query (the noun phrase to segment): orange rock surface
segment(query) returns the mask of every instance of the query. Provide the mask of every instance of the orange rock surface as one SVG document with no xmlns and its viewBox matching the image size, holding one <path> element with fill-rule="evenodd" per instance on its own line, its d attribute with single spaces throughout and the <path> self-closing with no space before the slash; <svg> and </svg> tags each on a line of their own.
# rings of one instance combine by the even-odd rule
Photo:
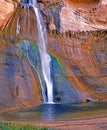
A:
<svg viewBox="0 0 107 130">
<path fill-rule="evenodd" d="M 64 2 L 64 6 L 61 10 L 60 15 L 60 20 L 61 32 L 64 32 L 68 30 L 76 31 L 80 30 L 81 31 L 91 30 L 106 29 L 107 27 L 106 23 L 107 21 L 107 16 L 106 7 L 107 3 L 106 0 L 76 0 L 78 1 L 72 0 L 65 0 Z M 6 24 L 7 21 L 11 15 L 14 9 L 16 4 L 11 1 L 13 0 L 9 0 L 5 1 L 4 0 L 0 1 L 0 25 L 2 29 L 2 26 Z M 54 6 L 54 3 L 58 3 L 62 1 L 61 0 L 51 1 L 51 2 L 48 0 L 42 2 L 46 3 L 44 7 L 49 4 Z M 55 28 L 53 27 L 52 27 L 53 29 Z M 54 26 L 53 24 L 52 26 Z"/>
<path fill-rule="evenodd" d="M 1 0 L 0 3 L 0 28 L 2 28 L 6 23 L 12 14 L 14 10 L 14 5 L 12 1 L 8 2 L 8 1 Z"/>
<path fill-rule="evenodd" d="M 49 43 L 49 47 L 50 51 L 56 55 L 60 60 L 64 68 L 66 77 L 74 87 L 77 91 L 82 101 L 87 101 L 87 99 L 93 101 L 106 101 L 107 99 L 107 62 L 106 64 L 107 58 L 106 56 L 107 52 L 107 47 L 106 43 L 107 41 L 104 40 L 104 37 L 105 33 L 99 32 L 86 32 L 70 34 L 69 32 L 63 35 L 55 35 L 50 34 Z M 54 38 L 51 37 L 55 36 L 54 37 Z M 99 36 L 99 40 L 98 38 Z"/>
<path fill-rule="evenodd" d="M 69 1 L 65 1 L 65 5 L 62 9 L 60 14 L 61 24 L 61 32 L 64 32 L 68 30 L 77 31 L 98 30 L 98 29 L 102 30 L 103 29 L 107 29 L 107 15 L 106 8 L 107 10 L 106 5 L 107 3 L 104 3 L 104 1 L 94 0 L 88 1 L 88 0 L 86 1 L 82 0 L 78 1 L 72 0 L 67 0 Z"/>
<path fill-rule="evenodd" d="M 36 81 L 39 81 L 35 79 L 38 79 L 35 73 L 32 69 L 28 62 L 25 58 L 22 58 L 18 55 L 17 48 L 13 47 L 15 46 L 10 45 L 10 47 L 4 49 L 0 49 L 0 110 L 4 108 L 19 108 L 29 106 L 37 105 L 41 103 L 41 92 L 39 87 L 39 82 Z M 3 43 L 4 42 L 0 43 L 3 44 Z"/>
</svg>

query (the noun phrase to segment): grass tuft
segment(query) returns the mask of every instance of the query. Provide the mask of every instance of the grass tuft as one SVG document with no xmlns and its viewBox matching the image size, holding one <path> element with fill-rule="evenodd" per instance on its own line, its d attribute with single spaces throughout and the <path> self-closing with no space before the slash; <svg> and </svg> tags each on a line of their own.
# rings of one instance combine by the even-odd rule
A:
<svg viewBox="0 0 107 130">
<path fill-rule="evenodd" d="M 5 122 L 0 122 L 0 130 L 52 130 L 52 129 L 45 127 L 40 128 L 36 126 L 26 125 L 19 123 L 21 124 L 17 123 Z"/>
</svg>

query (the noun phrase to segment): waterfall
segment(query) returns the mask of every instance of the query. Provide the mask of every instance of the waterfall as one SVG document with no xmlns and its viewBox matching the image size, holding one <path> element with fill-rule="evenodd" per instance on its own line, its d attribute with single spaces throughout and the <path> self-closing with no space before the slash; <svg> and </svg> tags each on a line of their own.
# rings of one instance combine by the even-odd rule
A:
<svg viewBox="0 0 107 130">
<path fill-rule="evenodd" d="M 47 101 L 45 102 L 52 103 L 53 103 L 53 85 L 51 79 L 50 68 L 50 64 L 51 58 L 47 52 L 46 46 L 47 42 L 47 34 L 43 18 L 38 7 L 37 2 L 36 0 L 27 0 L 29 1 L 24 1 L 28 4 L 29 4 L 30 7 L 32 7 L 35 13 L 35 16 L 37 20 L 37 25 L 38 41 L 38 47 L 41 61 L 41 65 L 43 77 L 45 82 L 45 85 L 47 93 Z"/>
</svg>

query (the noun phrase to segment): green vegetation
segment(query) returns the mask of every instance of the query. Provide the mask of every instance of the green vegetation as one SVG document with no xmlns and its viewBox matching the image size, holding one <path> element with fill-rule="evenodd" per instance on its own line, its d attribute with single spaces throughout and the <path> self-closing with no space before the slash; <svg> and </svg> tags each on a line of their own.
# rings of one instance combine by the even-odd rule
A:
<svg viewBox="0 0 107 130">
<path fill-rule="evenodd" d="M 53 68 L 55 68 L 59 67 L 60 71 L 63 76 L 65 75 L 65 72 L 60 60 L 58 57 L 50 52 L 49 53 L 51 57 L 51 59 L 53 59 L 56 64 L 57 62 L 57 65 Z M 58 71 L 58 70 L 57 69 L 57 71 Z"/>
<path fill-rule="evenodd" d="M 52 4 L 51 3 L 48 7 L 49 9 L 53 9 L 57 7 L 59 5 L 56 3 Z"/>
<path fill-rule="evenodd" d="M 32 49 L 36 49 L 37 45 L 36 47 L 36 43 L 32 42 L 30 42 L 30 44 L 32 48 Z"/>
<path fill-rule="evenodd" d="M 107 36 L 105 36 L 105 40 L 107 40 Z"/>
<path fill-rule="evenodd" d="M 21 57 L 27 57 L 27 49 L 25 44 L 24 41 L 19 41 L 17 46 L 18 46 L 18 49 L 19 49 L 19 53 Z M 35 54 L 36 53 L 37 46 L 36 43 L 30 41 L 28 41 L 28 43 L 29 45 L 28 45 L 30 50 L 30 53 L 32 53 L 32 56 L 34 56 L 37 55 Z M 30 55 L 31 55 L 31 54 Z"/>
<path fill-rule="evenodd" d="M 36 126 L 26 125 L 19 123 L 3 122 L 0 122 L 0 130 L 53 130 L 46 127 L 44 127 L 40 128 Z"/>
<path fill-rule="evenodd" d="M 63 69 L 62 65 L 59 58 L 56 57 L 58 56 L 56 56 L 50 52 L 49 53 L 49 54 L 51 57 L 52 58 L 56 61 L 61 69 Z"/>
</svg>

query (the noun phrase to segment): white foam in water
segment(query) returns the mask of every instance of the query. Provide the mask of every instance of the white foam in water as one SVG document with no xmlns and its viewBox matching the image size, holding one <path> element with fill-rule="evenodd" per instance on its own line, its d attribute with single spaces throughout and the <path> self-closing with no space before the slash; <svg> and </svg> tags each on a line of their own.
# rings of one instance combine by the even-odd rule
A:
<svg viewBox="0 0 107 130">
<path fill-rule="evenodd" d="M 16 29 L 16 34 L 19 34 L 20 32 L 20 28 L 19 17 L 18 19 Z"/>
</svg>

